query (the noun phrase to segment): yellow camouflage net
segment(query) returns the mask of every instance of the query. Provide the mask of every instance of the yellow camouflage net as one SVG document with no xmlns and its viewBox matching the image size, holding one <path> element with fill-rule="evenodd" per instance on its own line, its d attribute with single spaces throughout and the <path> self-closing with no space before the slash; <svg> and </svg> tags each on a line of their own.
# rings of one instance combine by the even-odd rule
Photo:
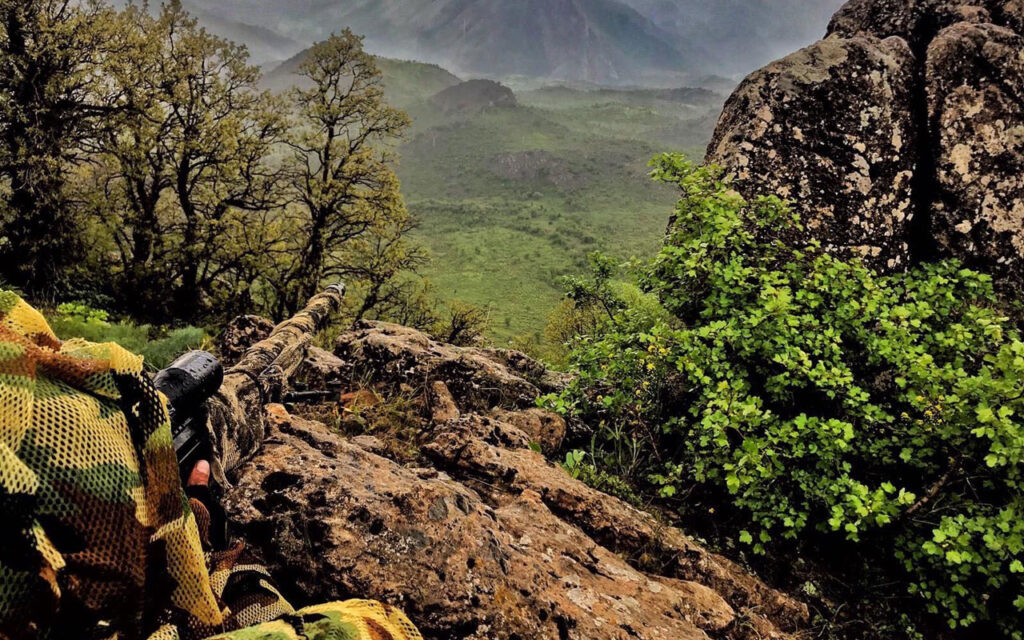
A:
<svg viewBox="0 0 1024 640">
<path fill-rule="evenodd" d="M 279 640 L 327 638 L 342 640 L 421 640 L 420 634 L 400 611 L 379 603 L 358 600 L 309 608 L 297 612 L 281 597 L 263 567 L 238 562 L 243 546 L 222 553 L 205 553 L 192 506 L 182 490 L 165 402 L 143 371 L 142 359 L 113 344 L 92 344 L 77 339 L 60 344 L 41 315 L 13 293 L 0 291 L 0 639 L 116 638 L 126 640 L 196 640 L 216 634 L 219 640 Z M 223 599 L 228 584 L 233 584 L 231 603 Z M 248 593 L 238 587 L 252 585 Z"/>
</svg>

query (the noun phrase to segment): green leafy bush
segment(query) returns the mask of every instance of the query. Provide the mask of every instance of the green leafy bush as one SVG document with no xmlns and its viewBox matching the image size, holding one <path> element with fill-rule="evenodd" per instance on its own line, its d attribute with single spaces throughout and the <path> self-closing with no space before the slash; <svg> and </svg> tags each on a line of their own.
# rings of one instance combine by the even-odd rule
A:
<svg viewBox="0 0 1024 640">
<path fill-rule="evenodd" d="M 166 367 L 178 356 L 187 351 L 200 348 L 208 341 L 208 336 L 201 328 L 187 327 L 166 330 L 147 325 L 138 325 L 125 321 L 119 322 L 111 321 L 108 313 L 79 303 L 66 303 L 58 306 L 55 313 L 49 314 L 47 318 L 54 332 L 63 340 L 81 338 L 94 342 L 114 342 L 132 352 L 143 356 L 147 367 L 154 369 Z"/>
<path fill-rule="evenodd" d="M 608 471 L 588 461 L 588 453 L 582 450 L 571 450 L 565 454 L 564 462 L 560 465 L 567 474 L 601 491 L 615 496 L 638 507 L 642 505 L 642 500 L 630 485 L 619 476 Z"/>
<path fill-rule="evenodd" d="M 985 620 L 1008 638 L 1023 639 L 1024 588 L 1024 346 L 1017 327 L 998 310 L 989 278 L 950 262 L 922 265 L 905 273 L 883 276 L 854 261 L 829 256 L 815 243 L 797 243 L 799 222 L 785 202 L 770 196 L 748 202 L 730 190 L 719 169 L 695 167 L 676 154 L 654 160 L 654 178 L 678 185 L 682 192 L 670 234 L 655 259 L 629 267 L 642 288 L 657 295 L 671 319 L 639 311 L 613 296 L 609 265 L 599 262 L 592 281 L 569 292 L 597 298 L 609 312 L 598 334 L 578 338 L 572 359 L 579 378 L 570 390 L 547 403 L 596 425 L 594 462 L 620 461 L 623 446 L 643 449 L 643 464 L 631 474 L 645 490 L 669 497 L 697 491 L 707 503 L 717 500 L 739 513 L 746 524 L 737 538 L 758 553 L 816 543 L 835 546 L 898 574 L 910 593 L 955 629 Z"/>
</svg>

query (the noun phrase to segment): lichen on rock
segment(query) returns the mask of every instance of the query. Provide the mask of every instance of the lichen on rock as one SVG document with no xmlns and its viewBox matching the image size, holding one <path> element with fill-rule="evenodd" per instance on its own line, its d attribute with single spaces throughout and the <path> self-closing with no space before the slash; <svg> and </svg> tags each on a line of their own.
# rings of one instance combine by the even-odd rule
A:
<svg viewBox="0 0 1024 640">
<path fill-rule="evenodd" d="M 308 361 L 291 368 L 293 375 L 344 362 L 341 379 L 364 385 L 350 394 L 369 393 L 386 405 L 393 397 L 415 395 L 422 411 L 416 438 L 421 454 L 413 463 L 389 457 L 389 447 L 371 433 L 351 437 L 276 403 L 265 406 L 266 435 L 259 451 L 236 469 L 225 502 L 234 529 L 275 576 L 285 594 L 300 603 L 360 596 L 401 605 L 428 638 L 507 640 L 530 638 L 609 640 L 629 637 L 657 640 L 787 638 L 807 619 L 807 608 L 691 541 L 684 533 L 619 500 L 582 484 L 535 449 L 556 455 L 566 431 L 562 418 L 531 406 L 542 386 L 560 379 L 519 353 L 443 345 L 415 330 L 383 323 L 363 323 L 339 337 L 334 357 L 307 346 Z"/>
<path fill-rule="evenodd" d="M 746 195 L 775 194 L 795 202 L 812 236 L 820 238 L 827 248 L 860 256 L 870 263 L 889 268 L 907 263 L 907 228 L 912 218 L 911 181 L 915 167 L 914 147 L 919 127 L 912 117 L 912 54 L 903 40 L 858 37 L 849 39 L 828 38 L 772 64 L 747 78 L 728 101 L 709 149 L 708 161 L 732 170 L 737 188 Z"/>
<path fill-rule="evenodd" d="M 851 0 L 834 15 L 825 39 L 751 74 L 728 100 L 708 152 L 708 161 L 724 166 L 735 176 L 737 189 L 746 196 L 774 194 L 794 200 L 807 232 L 832 251 L 864 258 L 867 263 L 883 270 L 899 270 L 925 258 L 952 257 L 994 275 L 1002 288 L 1024 284 L 1024 64 L 1024 3 L 1020 0 Z"/>
</svg>

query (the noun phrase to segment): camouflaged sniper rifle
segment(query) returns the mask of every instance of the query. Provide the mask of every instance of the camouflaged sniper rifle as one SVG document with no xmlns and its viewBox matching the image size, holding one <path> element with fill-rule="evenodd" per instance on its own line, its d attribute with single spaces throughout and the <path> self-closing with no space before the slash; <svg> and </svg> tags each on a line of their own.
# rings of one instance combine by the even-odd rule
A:
<svg viewBox="0 0 1024 640">
<path fill-rule="evenodd" d="M 278 325 L 268 337 L 249 348 L 232 368 L 226 371 L 214 356 L 205 352 L 191 352 L 180 358 L 154 378 L 156 386 L 168 398 L 175 447 L 183 477 L 187 478 L 198 460 L 210 460 L 214 481 L 227 486 L 227 475 L 255 453 L 261 446 L 267 432 L 264 422 L 265 405 L 271 401 L 271 387 L 265 380 L 267 371 L 286 371 L 293 367 L 305 353 L 297 348 L 325 326 L 331 317 L 341 309 L 346 290 L 344 284 L 339 283 L 314 296 L 302 311 Z M 340 395 L 340 388 L 327 391 L 299 392 L 299 396 L 285 396 L 284 401 L 308 402 L 321 397 Z"/>
</svg>

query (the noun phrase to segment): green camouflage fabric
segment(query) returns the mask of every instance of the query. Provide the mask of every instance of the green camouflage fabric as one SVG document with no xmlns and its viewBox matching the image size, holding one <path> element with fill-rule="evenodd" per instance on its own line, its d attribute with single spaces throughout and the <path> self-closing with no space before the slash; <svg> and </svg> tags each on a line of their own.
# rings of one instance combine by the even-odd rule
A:
<svg viewBox="0 0 1024 640">
<path fill-rule="evenodd" d="M 59 342 L 41 315 L 13 293 L 0 291 L 0 640 L 30 640 L 181 640 L 261 638 L 420 639 L 419 633 L 399 611 L 378 603 L 357 600 L 295 611 L 279 593 L 263 567 L 245 561 L 243 544 L 214 553 L 205 542 L 210 516 L 200 501 L 188 499 L 182 489 L 165 401 L 144 373 L 142 359 L 113 344 L 94 344 L 79 340 Z"/>
</svg>

